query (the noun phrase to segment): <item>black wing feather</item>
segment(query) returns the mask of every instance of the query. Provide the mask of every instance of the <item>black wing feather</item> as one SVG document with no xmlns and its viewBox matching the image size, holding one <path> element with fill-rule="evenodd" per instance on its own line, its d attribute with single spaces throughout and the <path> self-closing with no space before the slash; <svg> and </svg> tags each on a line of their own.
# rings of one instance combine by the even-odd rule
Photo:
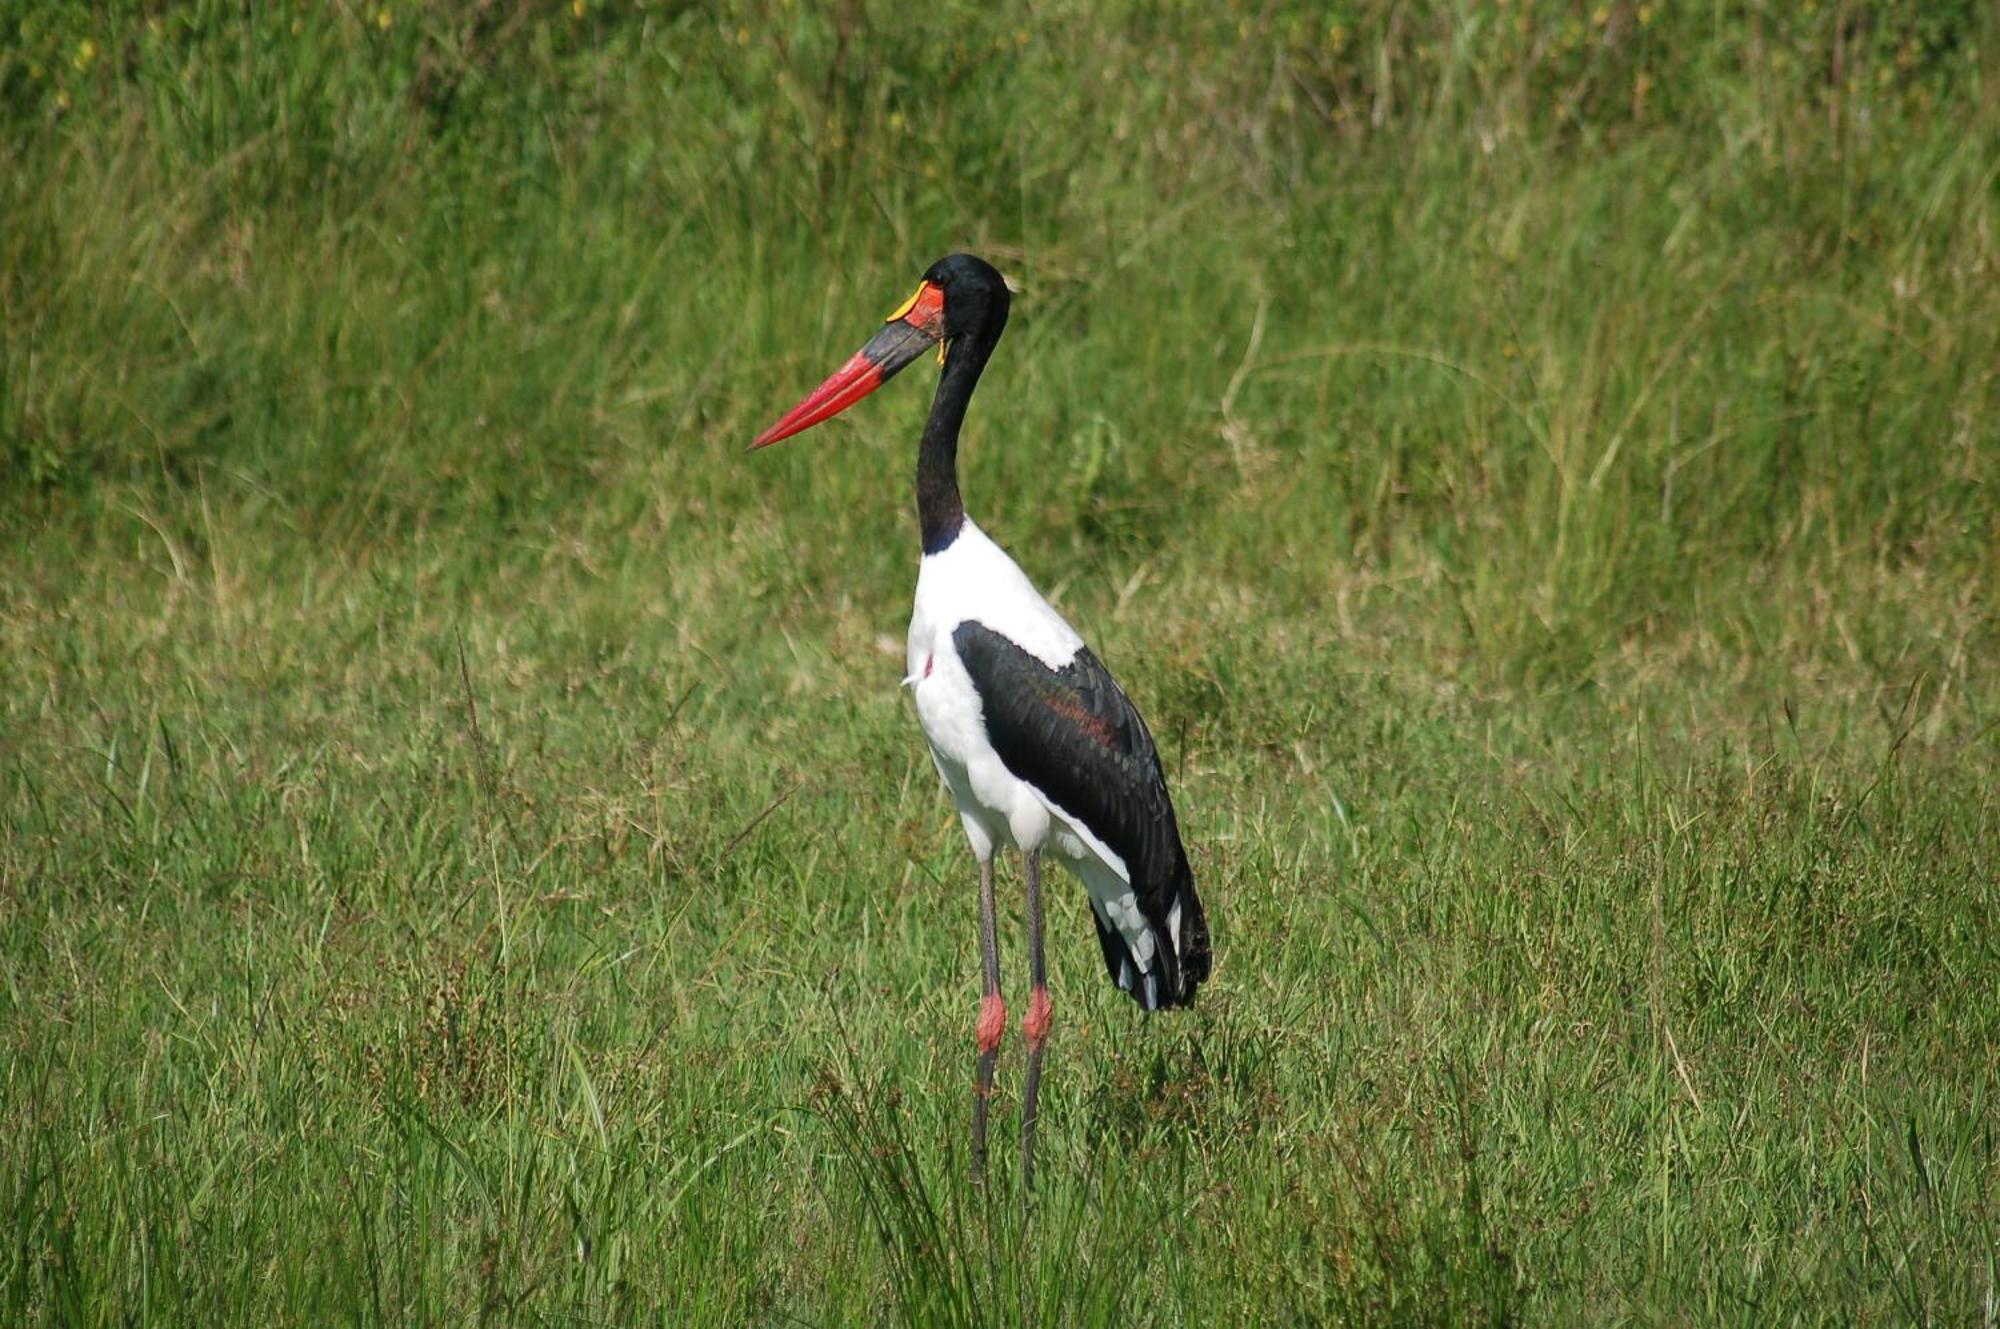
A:
<svg viewBox="0 0 2000 1329">
<path fill-rule="evenodd" d="M 970 619 L 954 629 L 953 642 L 981 700 L 988 739 L 1007 768 L 1076 820 L 1123 859 L 1141 912 L 1153 927 L 1166 990 L 1157 994 L 1161 1005 L 1186 1004 L 1209 972 L 1210 958 L 1206 924 L 1155 745 L 1139 712 L 1087 646 L 1062 668 L 1054 670 L 1007 638 Z M 1128 962 L 1123 940 L 1100 924 L 1100 938 L 1114 982 Z M 1175 903 L 1182 905 L 1180 948 L 1176 952 L 1166 925 Z M 1144 1003 L 1137 983 L 1127 988 Z"/>
</svg>

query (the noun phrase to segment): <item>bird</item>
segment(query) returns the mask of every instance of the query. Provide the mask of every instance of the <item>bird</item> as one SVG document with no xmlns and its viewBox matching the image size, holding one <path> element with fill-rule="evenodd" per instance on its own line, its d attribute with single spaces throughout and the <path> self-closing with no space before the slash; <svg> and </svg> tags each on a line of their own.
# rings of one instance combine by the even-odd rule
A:
<svg viewBox="0 0 2000 1329">
<path fill-rule="evenodd" d="M 1012 292 L 1001 274 L 982 258 L 957 252 L 929 266 L 916 290 L 854 355 L 751 443 L 759 450 L 827 421 L 863 399 L 934 347 L 942 370 L 918 448 L 915 487 L 921 558 L 908 637 L 906 679 L 934 763 L 957 808 L 977 866 L 982 993 L 977 1020 L 971 1156 L 975 1179 L 986 1173 L 988 1104 L 1007 1020 L 1000 979 L 994 874 L 995 855 L 1011 847 L 1023 862 L 1031 989 L 1021 1027 L 1028 1051 L 1020 1124 L 1023 1184 L 1032 1186 L 1039 1087 L 1052 1014 L 1045 961 L 1041 871 L 1045 855 L 1071 870 L 1087 893 L 1108 976 L 1147 1012 L 1190 1006 L 1212 967 L 1209 929 L 1156 746 L 1139 711 L 1078 633 L 1036 589 L 1017 563 L 966 514 L 957 478 L 957 451 L 970 400 L 1008 321 Z"/>
</svg>

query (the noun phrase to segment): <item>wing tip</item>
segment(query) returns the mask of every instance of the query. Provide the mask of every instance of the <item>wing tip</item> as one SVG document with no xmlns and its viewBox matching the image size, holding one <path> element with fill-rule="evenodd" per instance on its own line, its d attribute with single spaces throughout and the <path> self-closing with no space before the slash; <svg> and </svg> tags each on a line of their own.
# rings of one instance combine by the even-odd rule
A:
<svg viewBox="0 0 2000 1329">
<path fill-rule="evenodd" d="M 1108 971 L 1114 985 L 1147 1011 L 1192 1007 L 1201 984 L 1208 980 L 1213 965 L 1206 927 L 1197 905 L 1192 926 L 1184 929 L 1185 945 L 1174 962 L 1144 970 L 1139 969 L 1123 938 L 1097 920 Z M 1167 956 L 1165 931 L 1154 929 L 1157 956 Z"/>
</svg>

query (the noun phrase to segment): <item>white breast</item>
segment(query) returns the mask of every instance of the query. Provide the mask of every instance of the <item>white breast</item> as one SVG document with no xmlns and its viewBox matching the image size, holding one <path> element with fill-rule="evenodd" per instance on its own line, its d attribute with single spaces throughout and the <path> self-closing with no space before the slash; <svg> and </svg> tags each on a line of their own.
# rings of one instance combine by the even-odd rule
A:
<svg viewBox="0 0 2000 1329">
<path fill-rule="evenodd" d="M 969 618 L 1010 639 L 1054 669 L 1069 664 L 1084 642 L 1039 593 L 1016 563 L 968 518 L 957 538 L 942 551 L 922 558 L 908 643 L 909 682 L 919 682 L 925 659 L 943 643 L 948 647 L 952 630 Z"/>
</svg>

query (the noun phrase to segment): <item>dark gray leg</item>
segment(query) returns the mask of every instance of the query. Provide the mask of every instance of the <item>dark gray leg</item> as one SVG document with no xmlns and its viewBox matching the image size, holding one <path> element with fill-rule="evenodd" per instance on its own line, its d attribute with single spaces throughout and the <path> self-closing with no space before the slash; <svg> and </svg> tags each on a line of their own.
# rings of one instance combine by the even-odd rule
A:
<svg viewBox="0 0 2000 1329">
<path fill-rule="evenodd" d="M 987 1118 L 997 1055 L 1007 1019 L 1000 991 L 995 892 L 992 862 L 990 858 L 980 862 L 980 933 L 983 991 L 980 1013 L 976 1028 L 978 1048 L 973 1125 L 972 1154 L 975 1180 L 984 1180 L 987 1154 Z"/>
<path fill-rule="evenodd" d="M 1026 855 L 1025 862 L 1031 981 L 1032 987 L 1028 1010 L 1023 1021 L 1023 1030 L 1029 1048 L 1022 1114 L 1022 1169 L 1024 1188 L 1033 1186 L 1034 1152 L 1038 1095 L 1044 1049 L 1051 1018 L 1051 1003 L 1046 984 L 1039 851 Z"/>
</svg>

